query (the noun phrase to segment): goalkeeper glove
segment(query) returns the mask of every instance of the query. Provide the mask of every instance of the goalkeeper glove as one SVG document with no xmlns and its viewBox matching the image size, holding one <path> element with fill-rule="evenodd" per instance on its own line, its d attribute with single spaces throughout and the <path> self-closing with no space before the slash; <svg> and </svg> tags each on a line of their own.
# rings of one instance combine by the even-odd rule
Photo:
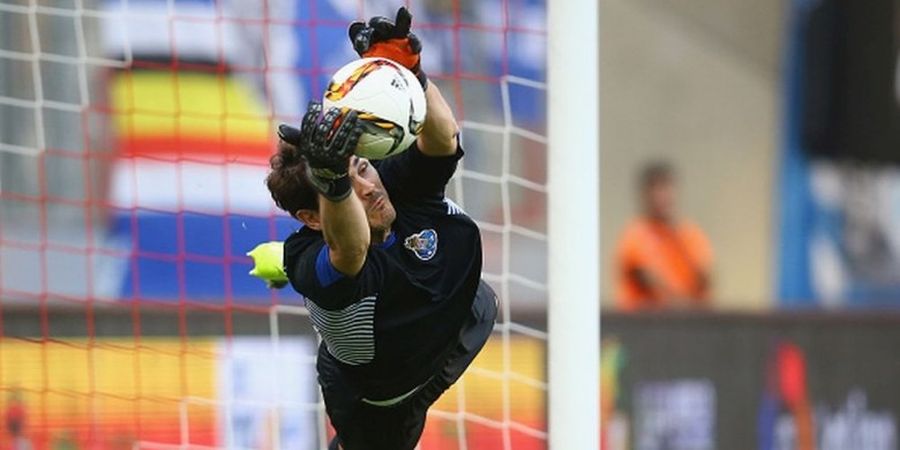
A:
<svg viewBox="0 0 900 450">
<path fill-rule="evenodd" d="M 425 90 L 427 86 L 427 76 L 421 68 L 420 57 L 422 46 L 417 36 L 410 31 L 412 17 L 407 8 L 401 7 L 398 11 L 394 21 L 382 16 L 372 17 L 367 24 L 363 22 L 353 22 L 349 28 L 349 36 L 354 49 L 361 57 L 380 57 L 389 59 L 402 65 L 414 73 Z"/>
<path fill-rule="evenodd" d="M 340 201 L 350 195 L 351 185 L 348 173 L 349 159 L 356 147 L 363 129 L 358 120 L 356 111 L 343 112 L 337 108 L 331 108 L 322 116 L 322 103 L 310 102 L 307 112 L 304 116 L 300 129 L 282 123 L 278 129 L 279 139 L 294 146 L 308 164 L 307 177 L 314 188 L 331 201 Z"/>
<path fill-rule="evenodd" d="M 288 278 L 284 270 L 283 263 L 283 242 L 272 241 L 260 244 L 245 254 L 254 260 L 254 266 L 249 275 L 256 276 L 265 282 L 268 288 L 282 288 L 288 283 Z"/>
</svg>

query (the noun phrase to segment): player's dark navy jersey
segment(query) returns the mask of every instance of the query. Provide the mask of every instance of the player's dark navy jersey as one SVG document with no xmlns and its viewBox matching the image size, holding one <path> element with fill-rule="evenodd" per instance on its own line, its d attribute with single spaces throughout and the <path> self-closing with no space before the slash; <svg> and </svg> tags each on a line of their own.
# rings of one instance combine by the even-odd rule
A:
<svg viewBox="0 0 900 450">
<path fill-rule="evenodd" d="M 306 297 L 312 322 L 323 339 L 327 353 L 337 361 L 364 398 L 377 400 L 395 398 L 426 382 L 445 362 L 444 357 L 457 342 L 461 329 L 472 311 L 472 303 L 479 285 L 482 262 L 480 233 L 474 222 L 455 204 L 444 196 L 444 189 L 463 153 L 460 148 L 452 157 L 425 157 L 415 145 L 406 152 L 379 162 L 375 165 L 398 215 L 386 243 L 370 247 L 364 266 L 354 278 L 342 275 L 331 265 L 326 244 L 320 232 L 303 227 L 285 241 L 285 266 L 293 288 Z"/>
</svg>

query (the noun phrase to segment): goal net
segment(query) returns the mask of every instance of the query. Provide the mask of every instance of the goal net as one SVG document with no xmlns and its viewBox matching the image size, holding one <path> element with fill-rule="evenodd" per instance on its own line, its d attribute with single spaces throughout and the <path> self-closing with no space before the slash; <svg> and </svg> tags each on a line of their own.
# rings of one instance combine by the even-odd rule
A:
<svg viewBox="0 0 900 450">
<path fill-rule="evenodd" d="M 391 16 L 403 2 L 352 0 L 0 0 L 0 419 L 0 442 L 38 449 L 324 449 L 331 434 L 314 375 L 315 338 L 300 297 L 289 289 L 272 292 L 248 274 L 252 261 L 244 254 L 260 242 L 284 239 L 299 223 L 275 210 L 263 183 L 277 123 L 298 122 L 308 100 L 319 96 L 332 72 L 355 56 L 345 35 L 348 22 L 377 14 Z M 494 335 L 462 380 L 431 409 L 420 449 L 546 449 L 547 170 L 545 94 L 546 0 L 407 0 L 424 47 L 423 67 L 449 100 L 461 123 L 466 156 L 447 194 L 480 224 L 485 245 L 484 278 L 499 293 L 502 303 Z"/>
</svg>

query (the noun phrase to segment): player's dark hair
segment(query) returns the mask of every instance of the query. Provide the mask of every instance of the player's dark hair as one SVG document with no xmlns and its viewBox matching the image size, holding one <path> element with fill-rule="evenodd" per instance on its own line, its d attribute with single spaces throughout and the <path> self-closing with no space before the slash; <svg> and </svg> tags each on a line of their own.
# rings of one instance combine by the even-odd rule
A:
<svg viewBox="0 0 900 450">
<path fill-rule="evenodd" d="M 675 170 L 669 162 L 665 161 L 654 161 L 644 165 L 640 172 L 639 187 L 644 190 L 654 187 L 660 184 L 672 182 L 675 178 Z"/>
<path fill-rule="evenodd" d="M 301 157 L 296 147 L 279 140 L 277 152 L 270 159 L 270 172 L 266 178 L 266 184 L 275 203 L 278 207 L 294 217 L 297 212 L 304 209 L 313 210 L 318 210 L 318 194 L 308 180 L 306 175 L 307 165 L 305 159 Z"/>
</svg>

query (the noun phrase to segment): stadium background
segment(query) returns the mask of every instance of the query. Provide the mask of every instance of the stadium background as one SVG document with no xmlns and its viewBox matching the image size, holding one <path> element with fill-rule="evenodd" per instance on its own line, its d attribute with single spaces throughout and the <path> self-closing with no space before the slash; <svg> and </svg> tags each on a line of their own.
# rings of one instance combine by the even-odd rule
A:
<svg viewBox="0 0 900 450">
<path fill-rule="evenodd" d="M 274 123 L 293 120 L 336 67 L 353 57 L 344 35 L 347 21 L 375 13 L 389 14 L 395 5 L 363 0 L 206 0 L 50 1 L 0 0 L 0 418 L 0 448 L 15 448 L 9 423 L 21 421 L 29 444 L 38 449 L 198 448 L 230 444 L 236 448 L 317 448 L 322 439 L 309 354 L 315 344 L 296 295 L 271 292 L 245 274 L 251 266 L 244 253 L 260 241 L 283 238 L 296 224 L 273 211 L 262 183 Z M 815 93 L 839 91 L 808 75 L 842 63 L 816 64 L 816 12 L 833 3 L 808 0 L 602 0 L 601 4 L 601 235 L 604 265 L 603 448 L 858 448 L 896 449 L 900 391 L 895 387 L 900 257 L 896 158 L 879 156 L 879 148 L 895 149 L 890 109 L 849 115 L 888 118 L 871 142 L 853 142 L 854 130 L 821 138 L 809 113 Z M 425 433 L 422 449 L 536 449 L 545 447 L 545 313 L 544 88 L 546 27 L 544 0 L 438 1 L 409 1 L 427 52 L 424 62 L 463 120 L 468 157 L 449 193 L 485 226 L 486 276 L 508 300 L 503 325 L 460 388 L 444 396 Z M 660 157 L 672 160 L 683 177 L 683 209 L 706 230 L 716 251 L 714 312 L 633 315 L 614 313 L 610 265 L 617 236 L 635 209 L 633 175 L 645 160 Z M 893 0 L 878 0 L 875 35 L 888 40 L 886 67 L 897 69 L 900 9 Z"/>
</svg>

